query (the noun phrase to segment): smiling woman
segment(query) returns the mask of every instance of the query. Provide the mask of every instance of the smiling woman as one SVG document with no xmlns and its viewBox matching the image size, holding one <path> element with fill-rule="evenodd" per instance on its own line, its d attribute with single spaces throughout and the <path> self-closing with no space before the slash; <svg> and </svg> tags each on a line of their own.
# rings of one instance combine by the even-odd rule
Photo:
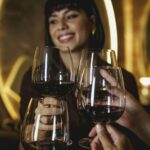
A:
<svg viewBox="0 0 150 150">
<path fill-rule="evenodd" d="M 70 1 L 66 0 L 64 1 L 61 0 L 57 1 L 47 1 L 47 3 L 45 6 L 45 18 L 46 33 L 45 31 L 46 37 L 46 43 L 51 45 L 55 45 L 54 40 L 57 40 L 51 36 L 51 32 L 55 32 L 54 31 L 50 29 L 56 27 L 56 22 L 58 26 L 59 24 L 59 28 L 62 28 L 61 24 L 62 26 L 63 24 L 63 28 L 65 27 L 62 32 L 66 31 L 66 27 L 68 28 L 67 32 L 74 33 L 71 35 L 74 35 L 76 42 L 79 42 L 83 38 L 79 36 L 84 35 L 84 37 L 86 42 L 88 38 L 88 42 L 90 42 L 90 45 L 96 47 L 103 47 L 104 41 L 104 33 L 101 20 L 99 14 L 98 10 L 94 8 L 96 8 L 96 4 L 91 4 L 94 3 L 90 0 L 86 1 L 86 6 L 84 0 L 78 1 L 80 0 L 72 0 Z M 81 26 L 82 27 L 79 27 L 78 23 L 78 21 Z M 92 30 L 93 32 L 93 36 L 91 36 Z M 85 33 L 85 28 L 87 31 L 87 33 Z M 59 11 L 61 10 L 64 10 L 60 12 Z M 59 16 L 58 17 L 58 12 L 59 12 Z M 81 32 L 81 35 L 78 34 Z M 79 44 L 80 45 L 83 47 L 83 45 Z M 84 43 L 82 44 L 86 44 L 88 43 Z M 80 49 L 82 48 L 80 47 L 79 47 Z M 64 13 L 65 15 L 62 14 Z M 54 19 L 56 20 L 51 20 Z M 76 30 L 77 27 L 77 32 Z M 74 24 L 75 22 L 75 26 Z"/>
<path fill-rule="evenodd" d="M 82 47 L 86 45 L 88 46 L 88 41 L 88 40 L 91 35 L 91 31 L 93 27 L 94 29 L 94 17 L 89 19 L 88 17 L 87 19 L 86 13 L 82 10 L 78 11 L 74 10 L 64 9 L 61 11 L 56 11 L 51 14 L 48 20 L 49 20 L 49 33 L 52 38 L 54 45 L 58 45 L 59 47 L 64 46 L 64 47 L 68 47 L 72 50 L 70 51 L 75 51 L 81 49 L 78 47 Z M 87 43 L 85 43 L 86 41 Z"/>
<path fill-rule="evenodd" d="M 18 110 L 20 106 L 21 122 L 23 119 L 30 96 L 37 95 L 36 91 L 32 88 L 31 77 L 31 68 L 25 73 L 31 64 L 33 54 L 36 46 L 44 43 L 50 45 L 58 44 L 63 45 L 70 45 L 74 53 L 74 62 L 76 62 L 76 66 L 78 66 L 78 61 L 81 54 L 80 51 L 83 47 L 97 47 L 101 48 L 104 46 L 109 48 L 110 44 L 109 36 L 108 24 L 105 22 L 107 18 L 104 14 L 104 9 L 103 4 L 105 0 L 100 1 L 96 0 L 95 1 L 99 9 L 93 4 L 92 0 L 48 0 L 45 11 L 45 16 L 43 16 L 43 10 L 46 0 L 28 0 L 24 1 L 16 0 L 0 0 L 0 72 L 0 92 L 2 100 L 1 101 L 3 105 L 0 105 L 1 108 L 4 104 L 3 101 L 8 101 L 14 104 L 10 106 L 17 112 L 13 115 L 12 109 L 0 109 L 0 117 L 3 116 L 12 119 L 19 119 Z M 124 2 L 130 2 L 125 0 L 121 1 L 113 0 L 112 1 L 117 19 L 117 24 L 119 48 L 118 55 L 119 61 L 122 65 L 127 60 L 124 56 L 125 51 L 125 34 L 124 27 L 128 27 L 124 23 L 124 17 L 122 13 L 127 6 Z M 68 97 L 73 101 L 70 104 L 71 119 L 71 130 L 76 129 L 74 133 L 79 132 L 78 128 L 85 120 L 78 117 L 78 114 L 76 110 L 76 102 L 72 100 L 72 96 Z M 127 90 L 138 98 L 136 83 L 132 75 L 124 70 Z M 147 0 L 138 0 L 134 3 L 135 9 L 134 14 L 139 14 L 136 15 L 138 19 L 134 19 L 134 27 L 140 24 L 136 25 L 143 11 L 136 11 L 146 5 Z M 142 56 L 136 53 L 136 55 L 128 55 L 127 59 L 133 58 L 140 63 L 139 58 L 134 56 Z M 138 75 L 139 75 L 139 67 L 135 67 L 131 71 Z M 87 123 L 87 130 L 82 134 L 87 136 L 88 132 L 89 123 Z M 134 49 L 136 52 L 141 50 L 137 44 Z M 135 34 L 134 37 L 137 41 L 142 38 Z M 13 102 L 12 97 L 17 94 L 17 100 Z M 55 32 L 50 29 L 52 28 L 56 28 L 60 29 Z M 139 33 L 139 28 L 135 28 L 135 33 Z M 128 45 L 135 44 L 132 39 Z M 14 78 L 12 76 L 9 78 L 9 82 L 7 82 L 8 76 L 13 74 Z M 80 21 L 81 26 L 78 25 L 76 21 Z M 23 65 L 16 64 L 18 61 Z M 18 101 L 20 95 L 21 99 L 21 104 L 19 100 Z M 85 29 L 80 28 L 85 25 Z M 103 30 L 102 24 L 105 25 Z M 134 63 L 131 61 L 130 65 Z M 125 12 L 126 15 L 130 14 Z M 105 30 L 105 36 L 103 35 Z M 20 85 L 22 80 L 22 86 Z M 8 96 L 6 92 L 10 94 Z M 140 42 L 135 42 L 139 44 Z"/>
<path fill-rule="evenodd" d="M 104 47 L 105 43 L 105 36 L 103 27 L 100 15 L 94 0 L 56 0 L 58 1 L 47 0 L 45 7 L 45 40 L 44 44 L 51 46 L 58 46 L 56 47 L 65 46 L 69 46 L 72 52 L 72 57 L 75 68 L 78 68 L 78 64 L 83 50 L 85 49 L 88 50 L 88 48 L 97 47 L 99 51 Z M 77 111 L 76 102 L 76 98 L 73 90 L 72 92 L 65 96 L 68 101 L 68 106 L 70 126 L 70 135 L 73 142 L 73 147 L 78 145 L 78 140 L 82 138 L 87 136 L 90 130 L 93 125 L 88 119 L 89 118 L 82 115 Z M 20 123 L 22 123 L 26 110 L 29 101 L 31 97 L 40 96 L 38 92 L 33 88 L 31 78 L 31 67 L 25 74 L 22 83 L 20 95 L 21 96 L 20 111 L 21 119 Z M 139 97 L 135 79 L 132 74 L 127 71 L 123 69 L 122 70 L 125 82 L 125 87 L 127 91 L 131 93 L 135 96 L 138 101 Z M 130 140 L 142 145 L 141 147 L 137 146 L 138 148 L 144 147 L 134 134 L 129 131 L 119 126 L 126 136 L 130 137 Z M 65 55 L 61 56 L 60 53 L 57 53 L 55 58 L 58 60 L 58 58 L 64 60 L 66 59 Z M 63 60 L 64 67 L 66 67 L 68 62 Z M 76 135 L 77 132 L 80 135 Z"/>
</svg>

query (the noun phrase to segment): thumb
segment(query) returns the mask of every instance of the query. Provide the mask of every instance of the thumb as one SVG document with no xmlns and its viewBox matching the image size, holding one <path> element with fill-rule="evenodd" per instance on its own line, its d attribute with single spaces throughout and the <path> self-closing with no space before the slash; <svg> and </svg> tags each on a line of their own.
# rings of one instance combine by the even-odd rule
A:
<svg viewBox="0 0 150 150">
<path fill-rule="evenodd" d="M 96 128 L 97 135 L 102 145 L 103 149 L 112 149 L 113 148 L 113 144 L 111 139 L 106 129 L 103 125 L 99 124 L 98 125 L 97 123 Z"/>
</svg>

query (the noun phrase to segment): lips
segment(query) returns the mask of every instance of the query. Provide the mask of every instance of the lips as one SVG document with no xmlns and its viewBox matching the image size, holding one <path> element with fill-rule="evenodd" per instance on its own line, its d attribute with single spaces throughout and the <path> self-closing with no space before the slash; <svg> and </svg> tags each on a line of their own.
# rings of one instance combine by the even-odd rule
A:
<svg viewBox="0 0 150 150">
<path fill-rule="evenodd" d="M 58 40 L 61 42 L 67 42 L 74 38 L 74 34 L 72 33 L 66 33 L 68 34 L 63 34 L 59 36 L 58 35 Z"/>
</svg>

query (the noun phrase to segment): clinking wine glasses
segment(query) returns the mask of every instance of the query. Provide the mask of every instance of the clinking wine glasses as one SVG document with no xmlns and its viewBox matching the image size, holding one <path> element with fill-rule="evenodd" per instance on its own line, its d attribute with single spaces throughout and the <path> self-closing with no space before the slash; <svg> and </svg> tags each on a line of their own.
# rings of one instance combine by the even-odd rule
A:
<svg viewBox="0 0 150 150">
<path fill-rule="evenodd" d="M 34 96 L 30 101 L 22 127 L 21 134 L 21 139 L 23 146 L 28 148 L 42 150 L 47 150 L 52 148 L 53 150 L 58 149 L 62 149 L 66 146 L 70 145 L 72 142 L 69 136 L 69 126 L 68 107 L 66 97 L 66 95 L 73 91 L 75 84 L 75 74 L 71 54 L 69 48 L 59 48 L 53 47 L 46 46 L 42 47 L 37 47 L 35 53 L 33 62 L 32 75 L 32 80 L 33 86 L 38 92 L 40 96 L 35 98 Z"/>
<path fill-rule="evenodd" d="M 125 95 L 124 82 L 121 70 L 121 68 L 117 66 L 117 64 L 114 51 L 112 50 L 108 50 L 104 49 L 99 52 L 96 50 L 92 49 L 85 54 L 84 57 L 83 61 L 85 62 L 85 65 L 81 67 L 79 71 L 78 82 L 78 94 L 77 103 L 78 109 L 81 115 L 94 124 L 101 124 L 106 125 L 104 124 L 109 123 L 115 121 L 123 114 L 125 106 Z M 91 139 L 87 138 L 84 138 L 79 141 L 79 145 L 84 148 L 89 149 L 90 149 L 90 145 Z"/>
</svg>

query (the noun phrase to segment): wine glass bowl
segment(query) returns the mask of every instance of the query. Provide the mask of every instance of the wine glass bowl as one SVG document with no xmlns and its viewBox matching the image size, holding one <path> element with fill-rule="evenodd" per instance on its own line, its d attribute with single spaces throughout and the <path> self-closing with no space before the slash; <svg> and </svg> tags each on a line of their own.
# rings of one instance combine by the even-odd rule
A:
<svg viewBox="0 0 150 150">
<path fill-rule="evenodd" d="M 84 110 L 89 118 L 91 120 L 95 123 L 109 123 L 113 121 L 115 121 L 123 114 L 125 106 L 124 86 L 122 82 L 122 77 L 120 77 L 120 67 L 102 66 L 101 67 L 85 68 L 83 76 L 81 83 L 80 92 L 78 99 L 79 108 Z M 102 73 L 105 76 L 101 76 L 101 71 Z M 106 74 L 107 77 L 105 77 Z M 85 73 L 85 78 L 84 76 Z"/>
<path fill-rule="evenodd" d="M 45 46 L 41 47 L 37 47 L 35 53 L 33 62 L 32 75 L 32 81 L 33 85 L 41 95 L 59 96 L 63 96 L 65 95 L 72 90 L 75 84 L 75 74 L 72 60 L 71 53 L 69 49 L 70 48 L 60 48 L 54 47 Z M 63 55 L 64 56 L 65 54 L 65 59 L 61 56 Z M 66 58 L 67 60 L 67 62 L 65 62 L 65 60 Z"/>
<path fill-rule="evenodd" d="M 108 66 L 106 65 L 115 66 L 113 67 L 118 66 L 118 64 L 116 56 L 115 51 L 111 49 L 104 49 L 94 48 L 91 48 L 87 49 L 83 49 L 81 56 L 81 58 L 79 64 L 77 75 L 77 85 L 80 81 L 80 79 L 82 75 L 83 70 L 85 67 L 102 66 Z M 80 88 L 79 86 L 78 84 L 78 88 Z"/>
<path fill-rule="evenodd" d="M 69 137 L 68 122 L 68 118 L 66 101 L 62 101 L 51 98 L 45 97 L 47 98 L 32 98 L 29 104 L 23 123 L 21 129 L 21 141 L 24 148 L 27 149 L 47 150 L 52 149 L 65 149 L 65 148 L 69 143 Z M 46 101 L 50 102 L 49 103 L 48 105 Z"/>
</svg>

